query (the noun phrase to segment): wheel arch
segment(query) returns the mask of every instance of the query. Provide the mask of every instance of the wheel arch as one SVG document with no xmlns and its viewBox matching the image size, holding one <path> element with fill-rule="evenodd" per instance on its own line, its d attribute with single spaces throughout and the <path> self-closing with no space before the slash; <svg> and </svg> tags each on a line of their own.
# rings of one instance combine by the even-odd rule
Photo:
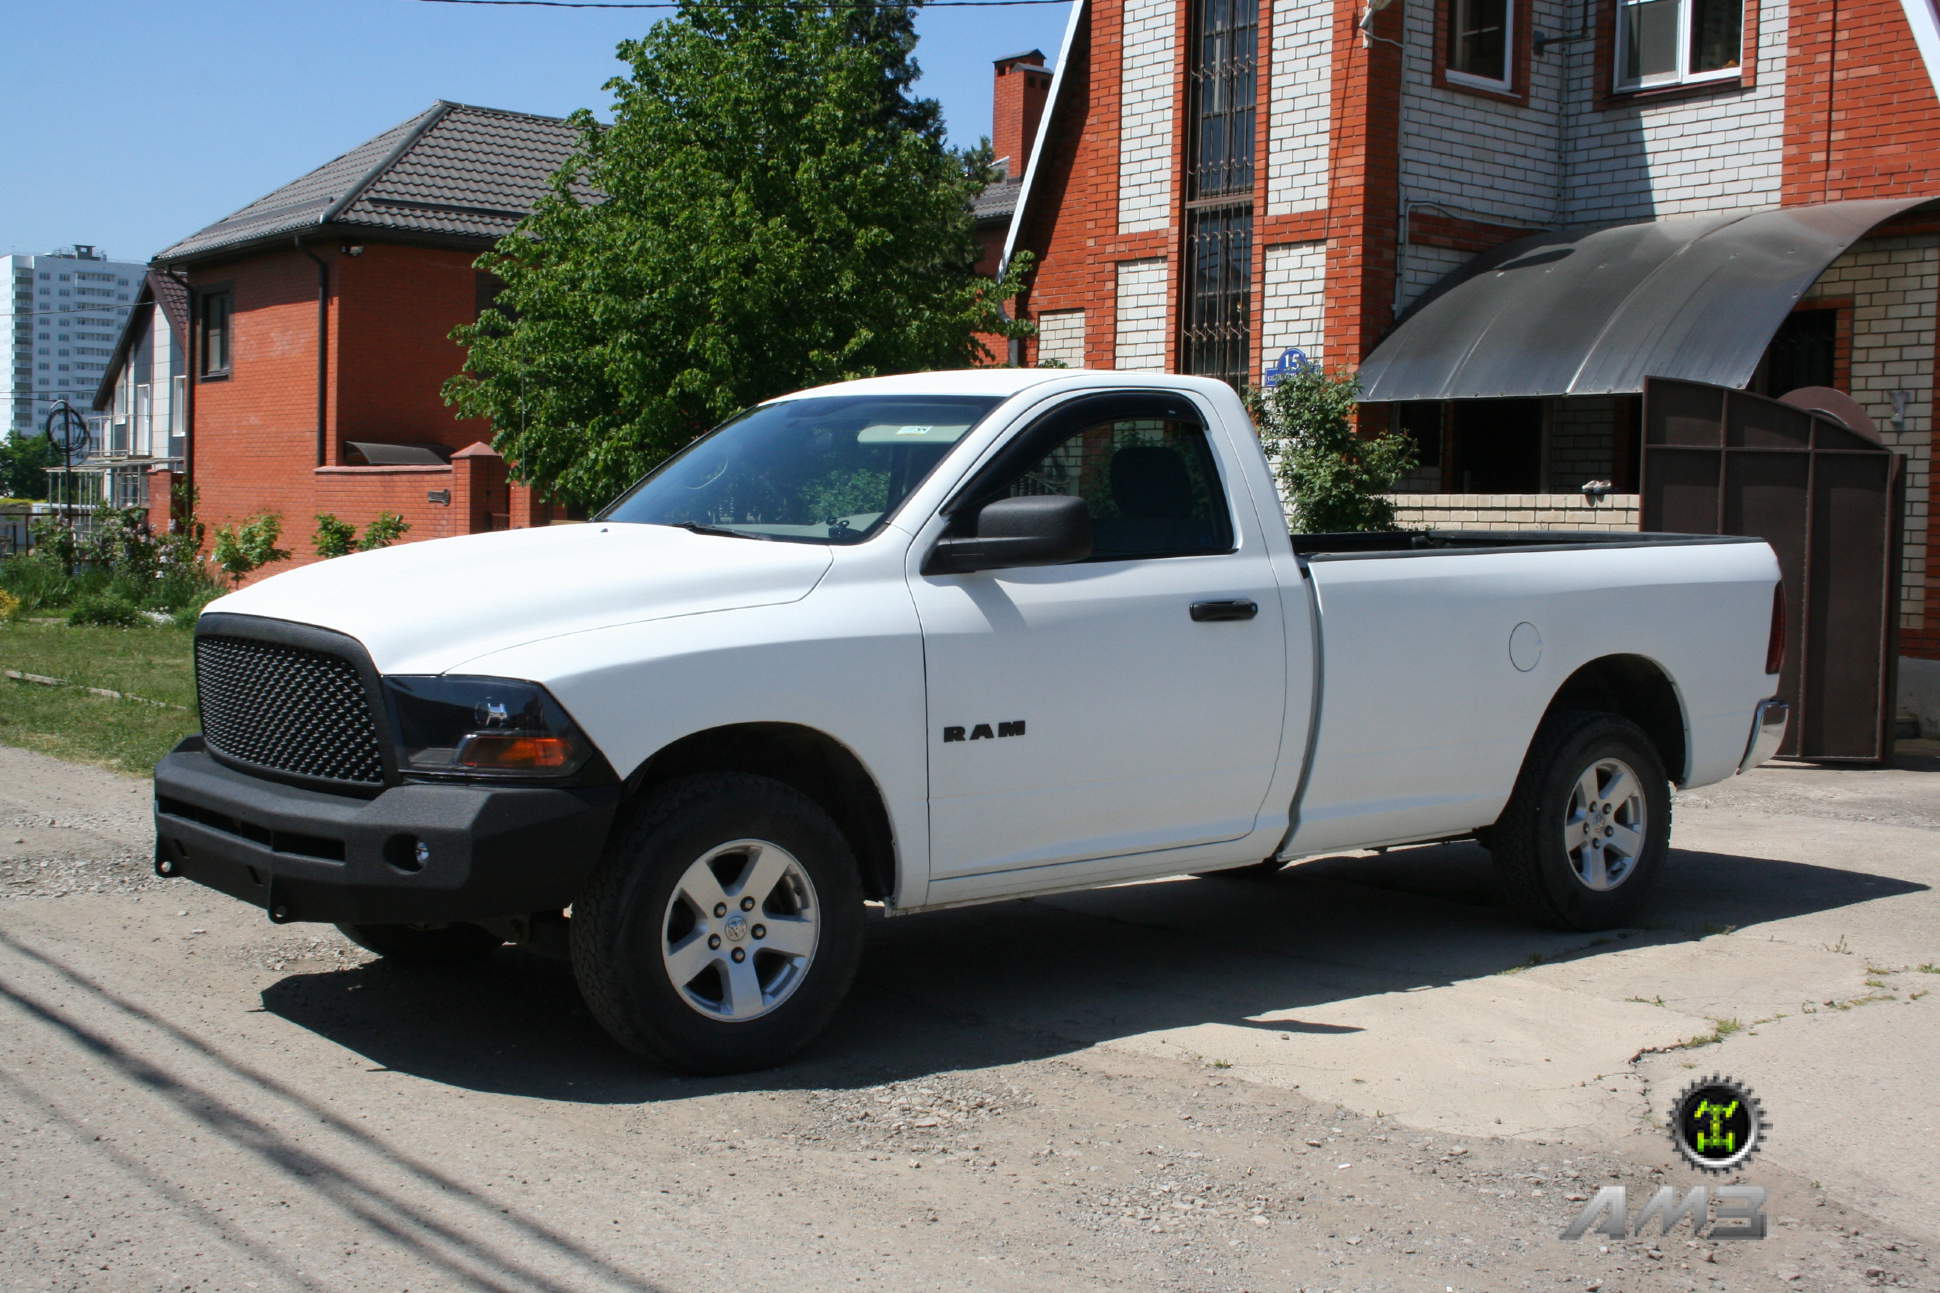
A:
<svg viewBox="0 0 1940 1293">
<path fill-rule="evenodd" d="M 820 730 L 790 723 L 743 723 L 708 729 L 682 737 L 651 755 L 625 780 L 629 799 L 634 801 L 650 789 L 675 778 L 705 773 L 733 771 L 768 777 L 788 785 L 815 800 L 830 815 L 856 854 L 864 897 L 884 900 L 895 891 L 898 861 L 886 803 L 874 777 L 849 747 Z"/>
<path fill-rule="evenodd" d="M 1598 658 L 1579 667 L 1556 691 L 1543 717 L 1565 710 L 1592 710 L 1618 715 L 1637 725 L 1651 741 L 1671 780 L 1681 785 L 1688 779 L 1689 729 L 1683 701 L 1667 671 L 1655 661 L 1641 655 L 1621 654 Z"/>
</svg>

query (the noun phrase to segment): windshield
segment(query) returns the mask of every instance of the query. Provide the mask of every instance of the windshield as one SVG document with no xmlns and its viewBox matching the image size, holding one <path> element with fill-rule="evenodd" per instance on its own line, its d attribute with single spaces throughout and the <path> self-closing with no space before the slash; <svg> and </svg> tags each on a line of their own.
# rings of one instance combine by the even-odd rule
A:
<svg viewBox="0 0 1940 1293">
<path fill-rule="evenodd" d="M 751 409 L 712 431 L 657 468 L 599 516 L 601 520 L 676 526 L 739 537 L 848 545 L 869 538 L 956 443 L 1001 401 L 998 397 L 839 395 L 783 401 Z"/>
</svg>

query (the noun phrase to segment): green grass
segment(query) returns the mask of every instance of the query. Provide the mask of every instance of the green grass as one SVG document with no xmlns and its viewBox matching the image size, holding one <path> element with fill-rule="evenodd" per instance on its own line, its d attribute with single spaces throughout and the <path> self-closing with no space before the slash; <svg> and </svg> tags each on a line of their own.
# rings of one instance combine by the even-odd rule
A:
<svg viewBox="0 0 1940 1293">
<path fill-rule="evenodd" d="M 76 628 L 61 624 L 17 622 L 0 626 L 0 668 L 60 678 L 78 686 L 50 687 L 0 677 L 0 742 L 141 775 L 151 772 L 156 761 L 182 737 L 196 729 L 191 631 L 172 627 Z M 82 687 L 111 689 L 181 708 L 171 708 L 89 695 Z"/>
</svg>

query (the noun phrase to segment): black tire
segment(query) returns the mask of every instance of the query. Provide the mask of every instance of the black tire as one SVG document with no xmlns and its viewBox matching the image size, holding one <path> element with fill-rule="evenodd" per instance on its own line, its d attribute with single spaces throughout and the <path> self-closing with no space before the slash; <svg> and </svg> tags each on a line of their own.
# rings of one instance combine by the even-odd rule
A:
<svg viewBox="0 0 1940 1293">
<path fill-rule="evenodd" d="M 1653 744 L 1637 725 L 1611 714 L 1566 710 L 1547 717 L 1533 741 L 1508 804 L 1486 837 L 1500 886 L 1510 904 L 1538 923 L 1571 930 L 1596 930 L 1635 924 L 1665 870 L 1671 824 L 1671 798 L 1666 774 Z M 1627 770 L 1637 782 L 1633 789 L 1612 774 Z M 1635 841 L 1641 826 L 1641 843 L 1625 852 L 1624 841 Z M 1604 799 L 1578 789 L 1595 784 Z"/>
<path fill-rule="evenodd" d="M 823 1030 L 852 984 L 862 951 L 863 917 L 859 870 L 849 844 L 826 812 L 806 795 L 771 779 L 736 772 L 684 777 L 651 791 L 609 845 L 606 856 L 573 906 L 569 940 L 575 975 L 591 1014 L 617 1042 L 639 1054 L 688 1073 L 725 1074 L 773 1066 L 793 1055 Z M 732 878 L 746 868 L 745 884 L 753 884 L 757 856 L 797 867 L 748 911 L 738 933 L 731 926 L 743 895 Z M 697 977 L 678 984 L 669 965 L 689 936 L 710 936 L 715 949 L 747 952 L 737 968 L 709 953 Z M 705 864 L 731 902 L 724 923 L 709 920 L 691 900 L 695 869 Z M 809 954 L 792 958 L 758 942 L 773 923 L 794 918 L 807 933 Z M 756 975 L 757 997 L 732 1000 L 729 975 Z M 743 999 L 759 1006 L 760 1014 L 740 1010 Z M 736 851 L 737 843 L 752 841 L 762 848 Z M 710 997 L 725 1014 L 709 1014 Z"/>
<path fill-rule="evenodd" d="M 337 924 L 338 930 L 354 943 L 392 962 L 402 965 L 438 965 L 463 963 L 483 959 L 502 945 L 503 939 L 478 926 L 463 923 L 434 925 L 384 924 Z"/>
</svg>

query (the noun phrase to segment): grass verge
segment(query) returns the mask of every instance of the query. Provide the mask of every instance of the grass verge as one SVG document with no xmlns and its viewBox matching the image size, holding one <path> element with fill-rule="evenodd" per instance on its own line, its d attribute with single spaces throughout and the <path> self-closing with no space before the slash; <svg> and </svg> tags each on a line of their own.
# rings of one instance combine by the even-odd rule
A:
<svg viewBox="0 0 1940 1293">
<path fill-rule="evenodd" d="M 0 668 L 64 679 L 76 686 L 52 687 L 0 678 L 0 741 L 67 759 L 103 765 L 142 776 L 183 736 L 196 730 L 191 631 L 171 627 L 75 628 L 64 625 L 17 622 L 0 626 Z M 169 708 L 90 695 L 84 687 L 106 688 L 181 708 Z"/>
</svg>

